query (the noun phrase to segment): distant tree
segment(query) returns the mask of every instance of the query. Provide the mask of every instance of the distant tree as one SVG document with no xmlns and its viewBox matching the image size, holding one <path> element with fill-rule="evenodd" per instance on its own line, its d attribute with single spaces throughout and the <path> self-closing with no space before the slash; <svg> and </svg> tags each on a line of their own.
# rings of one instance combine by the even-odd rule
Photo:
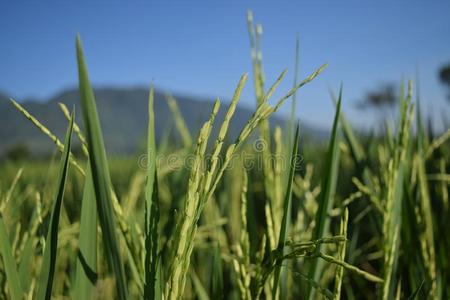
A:
<svg viewBox="0 0 450 300">
<path fill-rule="evenodd" d="M 11 147 L 7 150 L 5 154 L 5 158 L 8 160 L 15 161 L 25 160 L 29 158 L 30 158 L 31 154 L 29 148 L 24 144 L 16 144 Z"/>
<path fill-rule="evenodd" d="M 394 108 L 399 101 L 399 89 L 397 85 L 393 83 L 386 83 L 388 84 L 381 85 L 376 89 L 367 92 L 361 100 L 357 104 L 357 108 L 364 110 L 369 110 L 374 112 L 377 114 L 380 132 L 384 132 L 384 127 L 387 121 L 395 119 L 395 112 Z"/>
<path fill-rule="evenodd" d="M 442 67 L 441 68 L 439 72 L 439 77 L 442 83 L 450 89 L 450 64 L 448 64 Z M 450 100 L 450 92 L 447 97 L 448 97 L 448 100 Z"/>
<path fill-rule="evenodd" d="M 379 110 L 390 109 L 394 107 L 397 103 L 398 99 L 397 89 L 395 84 L 389 83 L 391 84 L 386 84 L 382 86 L 377 90 L 369 91 L 365 96 L 362 101 L 357 104 L 358 108 L 363 109 L 375 108 Z"/>
</svg>

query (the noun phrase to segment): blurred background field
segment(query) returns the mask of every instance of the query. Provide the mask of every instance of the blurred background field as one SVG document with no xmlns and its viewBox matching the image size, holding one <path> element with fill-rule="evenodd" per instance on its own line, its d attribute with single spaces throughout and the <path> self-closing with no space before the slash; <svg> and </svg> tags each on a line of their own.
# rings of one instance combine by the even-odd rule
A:
<svg viewBox="0 0 450 300">
<path fill-rule="evenodd" d="M 448 230 L 450 169 L 450 77 L 449 4 L 443 1 L 400 3 L 384 1 L 363 4 L 351 1 L 338 5 L 327 1 L 319 4 L 237 2 L 210 4 L 195 1 L 189 6 L 174 3 L 99 3 L 54 3 L 46 5 L 29 2 L 2 4 L 0 31 L 5 40 L 0 49 L 0 299 L 258 299 L 448 299 L 450 295 L 450 234 Z M 84 40 L 84 53 L 78 36 L 76 49 L 73 40 L 78 32 Z"/>
</svg>

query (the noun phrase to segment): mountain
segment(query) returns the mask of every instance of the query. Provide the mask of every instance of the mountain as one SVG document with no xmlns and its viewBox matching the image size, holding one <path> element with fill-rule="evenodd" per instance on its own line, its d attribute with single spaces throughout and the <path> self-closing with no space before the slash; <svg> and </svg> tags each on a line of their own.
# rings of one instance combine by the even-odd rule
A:
<svg viewBox="0 0 450 300">
<path fill-rule="evenodd" d="M 147 127 L 147 113 L 148 89 L 140 88 L 98 88 L 94 90 L 107 151 L 111 154 L 129 154 L 137 151 L 140 144 L 145 138 Z M 7 95 L 0 93 L 0 156 L 16 145 L 25 145 L 33 154 L 43 154 L 50 153 L 54 148 L 52 142 L 18 111 L 11 104 Z M 76 107 L 76 121 L 80 126 L 82 122 L 78 89 L 68 89 L 45 101 L 32 99 L 20 102 L 26 109 L 46 126 L 57 136 L 62 139 L 66 130 L 67 122 L 59 107 L 58 102 L 66 104 L 69 109 Z M 182 114 L 191 133 L 196 133 L 203 123 L 208 117 L 212 108 L 211 100 L 178 95 L 174 95 Z M 155 89 L 155 115 L 156 139 L 160 138 L 167 133 L 167 127 L 175 131 L 172 116 L 165 99 L 165 94 Z M 230 138 L 236 137 L 242 127 L 254 111 L 238 106 L 230 126 Z M 302 124 L 304 134 L 320 138 L 324 136 L 324 132 Z M 219 121 L 223 119 L 227 103 L 222 103 L 222 108 L 217 117 Z M 282 120 L 276 116 L 271 118 L 273 124 L 282 125 Z"/>
</svg>

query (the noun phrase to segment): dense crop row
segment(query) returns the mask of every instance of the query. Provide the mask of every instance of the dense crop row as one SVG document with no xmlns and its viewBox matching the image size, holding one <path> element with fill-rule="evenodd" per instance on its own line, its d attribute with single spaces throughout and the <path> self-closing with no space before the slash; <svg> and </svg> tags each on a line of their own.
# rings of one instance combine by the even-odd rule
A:
<svg viewBox="0 0 450 300">
<path fill-rule="evenodd" d="M 450 241 L 447 219 L 449 215 L 448 192 L 449 130 L 436 137 L 423 125 L 419 98 L 413 95 L 412 82 L 400 95 L 399 113 L 395 126 L 386 125 L 386 132 L 380 136 L 360 137 L 353 130 L 341 110 L 342 87 L 337 98 L 334 122 L 327 146 L 303 144 L 301 130 L 293 114 L 284 129 L 271 130 L 269 118 L 291 97 L 294 112 L 296 91 L 310 82 L 324 70 L 325 66 L 319 68 L 275 102 L 271 98 L 287 71 L 284 71 L 267 90 L 261 59 L 261 29 L 248 15 L 252 55 L 256 109 L 235 140 L 230 142 L 227 132 L 248 77 L 245 73 L 238 84 L 223 120 L 215 119 L 222 103 L 216 100 L 209 117 L 195 137 L 191 135 L 173 98 L 167 99 L 183 144 L 177 147 L 165 138 L 156 146 L 154 120 L 159 117 L 153 111 L 153 88 L 149 90 L 148 109 L 149 115 L 145 168 L 139 168 L 134 160 L 110 160 L 106 155 L 101 128 L 80 39 L 76 38 L 83 131 L 75 122 L 74 113 L 60 104 L 69 124 L 64 142 L 59 141 L 45 126 L 14 101 L 16 108 L 54 142 L 62 154 L 58 167 L 26 162 L 23 169 L 12 163 L 1 166 L 0 207 L 0 298 L 61 299 L 68 297 L 75 299 L 126 299 L 231 298 L 251 299 L 338 298 L 401 299 L 409 297 L 443 299 L 450 297 L 449 259 Z M 164 160 L 158 161 L 156 157 L 170 154 L 189 164 L 175 170 Z M 77 157 L 71 153 L 72 135 L 77 136 L 85 155 Z M 244 151 L 253 163 L 244 162 L 240 155 Z"/>
</svg>

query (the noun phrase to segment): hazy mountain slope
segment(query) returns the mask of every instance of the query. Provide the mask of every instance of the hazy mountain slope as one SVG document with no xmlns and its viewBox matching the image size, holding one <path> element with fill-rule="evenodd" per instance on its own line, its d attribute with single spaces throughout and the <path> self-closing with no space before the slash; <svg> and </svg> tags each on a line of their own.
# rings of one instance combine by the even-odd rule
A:
<svg viewBox="0 0 450 300">
<path fill-rule="evenodd" d="M 95 94 L 107 150 L 110 154 L 126 154 L 135 152 L 146 134 L 147 122 L 147 108 L 148 90 L 143 88 L 100 88 L 95 90 Z M 9 101 L 9 97 L 0 93 L 0 155 L 16 144 L 23 144 L 28 146 L 32 152 L 37 154 L 48 153 L 54 149 L 54 145 L 14 108 Z M 20 103 L 59 137 L 63 136 L 67 123 L 57 103 L 63 101 L 70 109 L 75 105 L 77 114 L 77 123 L 82 124 L 78 92 L 75 88 L 58 94 L 47 101 L 26 100 Z M 190 97 L 175 95 L 182 114 L 191 132 L 196 132 L 209 115 L 213 103 L 207 99 L 195 99 Z M 161 92 L 155 91 L 155 100 L 156 131 L 158 139 L 170 128 L 175 131 L 171 114 L 164 96 Z M 230 135 L 235 137 L 252 112 L 245 108 L 239 107 L 230 128 Z M 320 137 L 324 135 L 323 131 L 313 129 L 302 123 L 303 133 Z M 227 103 L 224 103 L 218 118 L 222 120 Z M 272 123 L 281 124 L 281 119 L 272 118 Z"/>
</svg>

